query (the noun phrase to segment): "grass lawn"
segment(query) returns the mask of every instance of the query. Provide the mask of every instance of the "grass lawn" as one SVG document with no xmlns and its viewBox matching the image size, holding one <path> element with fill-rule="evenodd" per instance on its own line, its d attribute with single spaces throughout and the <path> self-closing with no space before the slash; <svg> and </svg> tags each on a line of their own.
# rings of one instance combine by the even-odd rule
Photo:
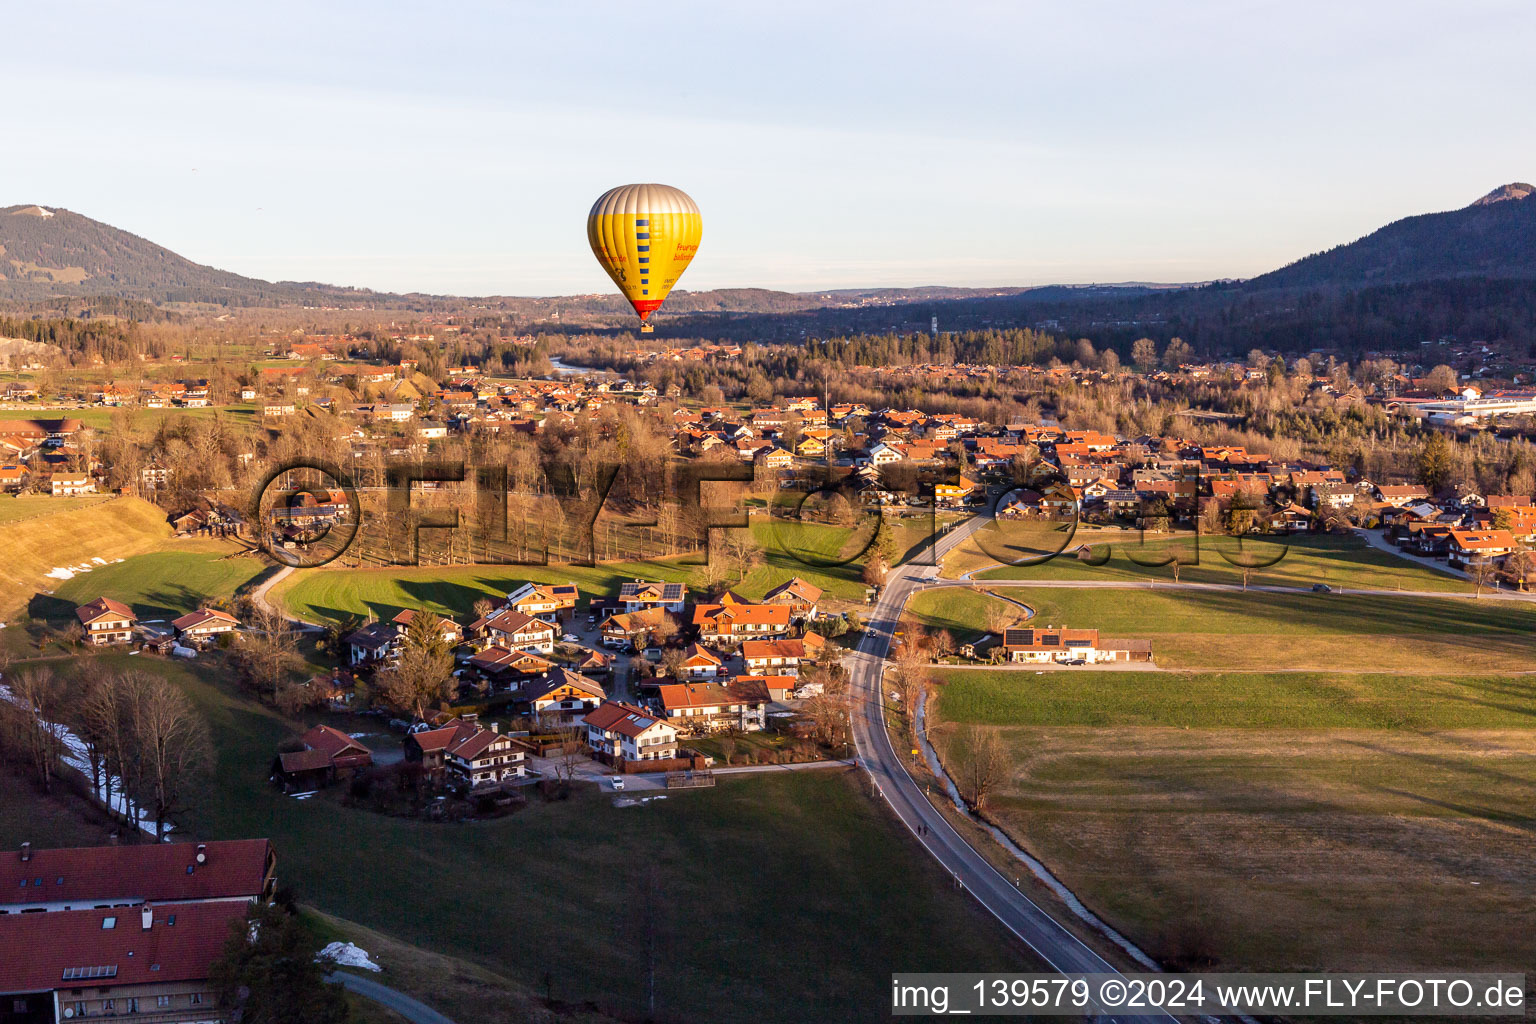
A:
<svg viewBox="0 0 1536 1024">
<path fill-rule="evenodd" d="M 101 495 L 74 497 L 56 497 L 38 494 L 25 494 L 20 495 L 0 497 L 0 526 L 40 516 L 92 507 L 112 500 L 111 496 Z"/>
<path fill-rule="evenodd" d="M 937 668 L 934 674 L 944 682 L 937 695 L 939 715 L 948 722 L 1048 727 L 1117 726 L 1188 728 L 1440 730 L 1536 728 L 1536 676 L 1459 677 L 1282 672 L 1274 673 L 1135 673 L 1107 671 L 1061 671 L 971 670 L 947 672 Z"/>
<path fill-rule="evenodd" d="M 1013 759 L 1012 774 L 989 802 L 989 814 L 1043 861 L 1094 910 L 1166 962 L 1222 970 L 1410 970 L 1436 965 L 1476 970 L 1523 970 L 1536 954 L 1536 908 L 1528 898 L 1536 873 L 1528 846 L 1536 821 L 1536 683 L 1533 679 L 1309 675 L 954 672 L 940 689 L 932 737 L 948 762 L 963 758 L 965 723 L 999 731 Z"/>
<path fill-rule="evenodd" d="M 245 555 L 228 556 L 242 549 L 236 544 L 211 540 L 174 541 L 174 549 L 137 555 L 93 569 L 58 584 L 52 595 L 37 595 L 29 608 L 34 616 L 58 624 L 72 620 L 74 608 L 104 595 L 129 604 L 141 620 L 174 618 L 216 600 L 226 600 L 264 571 L 265 565 L 256 557 Z"/>
<path fill-rule="evenodd" d="M 993 608 L 1000 608 L 1017 621 L 1023 621 L 1025 610 L 983 591 L 957 587 L 924 590 L 909 599 L 906 612 L 908 616 L 928 626 L 948 630 L 958 644 L 972 643 L 988 633 L 989 616 Z"/>
<path fill-rule="evenodd" d="M 99 431 L 110 428 L 116 414 L 126 413 L 135 428 L 150 431 L 157 430 L 166 420 L 178 417 L 207 418 L 219 416 L 243 428 L 252 428 L 259 424 L 254 403 L 240 403 L 220 407 L 151 409 L 98 407 L 64 410 L 49 414 L 81 420 L 82 424 Z"/>
<path fill-rule="evenodd" d="M 977 579 L 1106 580 L 1173 580 L 1170 566 L 1143 566 L 1132 560 L 1127 551 L 1148 562 L 1176 553 L 1181 561 L 1180 582 L 1241 583 L 1241 570 L 1234 562 L 1256 566 L 1249 583 L 1307 588 L 1318 582 L 1348 589 L 1421 590 L 1471 594 L 1473 587 L 1465 581 L 1372 548 L 1357 536 L 1244 537 L 1241 550 L 1232 537 L 1149 537 L 1143 550 L 1139 532 L 1121 534 L 1098 532 L 1075 538 L 1067 553 L 1041 565 L 989 567 L 996 560 L 980 553 L 972 540 L 946 560 L 943 575 L 952 578 L 973 569 Z M 1090 544 L 1096 561 L 1108 547 L 1108 561 L 1098 567 L 1070 555 L 1082 543 Z"/>
<path fill-rule="evenodd" d="M 664 561 L 637 563 L 613 563 L 596 566 L 492 566 L 396 567 L 373 569 L 309 569 L 297 571 L 273 589 L 272 596 L 299 617 L 314 622 L 339 621 L 372 615 L 387 617 L 404 608 L 424 608 L 438 614 L 466 617 L 479 598 L 501 599 L 524 582 L 547 583 L 575 582 L 583 598 L 617 596 L 621 583 L 637 578 L 675 582 L 690 582 L 695 567 Z"/>
<path fill-rule="evenodd" d="M 39 591 L 53 589 L 57 582 L 46 575 L 54 568 L 79 565 L 98 557 L 108 561 L 171 547 L 173 534 L 160 508 L 136 498 L 116 498 L 104 501 L 85 499 L 86 503 L 62 502 L 55 512 L 12 521 L 0 528 L 0 622 L 25 609 L 27 602 Z M 0 500 L 1 509 L 15 498 Z"/>
<path fill-rule="evenodd" d="M 299 617 L 317 623 L 393 613 L 403 608 L 424 607 L 439 614 L 465 617 L 479 598 L 500 599 L 523 583 L 576 583 L 583 598 L 616 596 L 622 583 L 636 578 L 687 583 L 697 592 L 703 588 L 703 567 L 678 558 L 635 562 L 613 562 L 590 566 L 568 565 L 474 565 L 300 570 L 276 587 L 270 595 Z M 754 600 L 795 575 L 823 589 L 831 599 L 862 602 L 864 592 L 859 563 L 828 567 L 804 564 L 794 553 L 803 550 L 835 551 L 842 542 L 835 528 L 815 525 L 791 535 L 757 517 L 752 525 L 763 551 L 763 563 L 749 572 L 743 581 L 726 580 L 738 594 Z"/>
<path fill-rule="evenodd" d="M 1010 586 L 1005 593 L 1037 610 L 1036 622 L 1099 629 L 1104 636 L 1152 638 L 1154 659 L 1165 668 L 1268 670 L 1281 669 L 1480 672 L 1519 671 L 1536 665 L 1536 604 L 1465 597 L 1399 597 L 1375 595 L 1124 589 L 1037 589 Z"/>
<path fill-rule="evenodd" d="M 274 750 L 300 727 L 227 688 L 216 657 L 183 663 L 105 654 L 109 663 L 163 673 L 185 688 L 209 718 L 220 760 L 216 782 L 190 826 L 200 837 L 270 836 L 278 846 L 280 878 L 317 908 L 437 952 L 474 962 L 534 989 L 549 971 L 557 999 L 594 1001 L 639 1017 L 644 1004 L 647 922 L 654 926 L 658 1018 L 705 1021 L 885 1020 L 892 970 L 1034 970 L 1028 955 L 932 865 L 864 792 L 858 775 L 834 770 L 746 778 L 624 809 L 592 789 L 555 804 L 534 797 L 528 808 L 506 819 L 452 826 L 388 818 L 321 799 L 294 802 L 265 781 Z"/>
</svg>

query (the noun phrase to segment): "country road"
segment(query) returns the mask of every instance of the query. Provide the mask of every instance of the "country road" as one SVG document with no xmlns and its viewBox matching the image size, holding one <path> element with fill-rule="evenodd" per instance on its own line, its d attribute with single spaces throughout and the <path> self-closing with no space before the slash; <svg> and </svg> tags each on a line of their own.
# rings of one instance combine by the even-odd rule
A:
<svg viewBox="0 0 1536 1024">
<path fill-rule="evenodd" d="M 373 980 L 353 974 L 337 971 L 325 976 L 326 982 L 339 985 L 351 992 L 385 1007 L 401 1015 L 414 1024 L 456 1024 L 453 1020 L 416 999 Z"/>
<path fill-rule="evenodd" d="M 993 915 L 1053 969 L 1060 972 L 1119 973 L 1112 966 L 1024 894 L 961 836 L 928 800 L 899 757 L 885 728 L 882 689 L 883 672 L 893 630 L 910 595 L 937 575 L 938 566 L 907 563 L 892 569 L 859 644 L 849 656 L 852 729 L 860 761 L 893 811 L 936 860 Z M 934 563 L 987 521 L 978 516 L 950 530 L 933 544 Z M 1115 1015 L 1114 1020 L 1173 1020 L 1166 1014 L 1143 1017 Z"/>
<path fill-rule="evenodd" d="M 263 610 L 280 614 L 293 623 L 301 630 L 312 632 L 322 631 L 323 627 L 288 614 L 285 610 L 269 602 L 268 595 L 271 589 L 294 572 L 294 566 L 283 566 L 270 577 L 264 581 L 251 592 L 252 603 Z"/>
</svg>

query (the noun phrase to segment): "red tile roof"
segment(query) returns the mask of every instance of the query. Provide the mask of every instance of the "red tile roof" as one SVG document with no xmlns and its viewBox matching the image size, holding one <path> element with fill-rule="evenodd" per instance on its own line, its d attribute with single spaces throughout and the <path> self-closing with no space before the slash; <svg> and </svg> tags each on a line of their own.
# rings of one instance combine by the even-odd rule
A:
<svg viewBox="0 0 1536 1024">
<path fill-rule="evenodd" d="M 247 904 L 219 902 L 151 907 L 152 927 L 143 929 L 140 908 L 95 909 L 0 916 L 0 978 L 6 991 L 22 993 L 84 986 L 157 984 L 206 980 L 211 964 L 219 958 L 237 920 L 245 920 Z M 100 973 L 75 973 L 83 969 Z M 103 926 L 111 918 L 113 927 Z"/>
<path fill-rule="evenodd" d="M 88 623 L 98 618 L 110 615 L 136 621 L 136 617 L 129 606 L 110 598 L 101 597 L 89 603 L 78 608 L 76 612 L 82 623 Z"/>
<path fill-rule="evenodd" d="M 160 902 L 261 896 L 264 889 L 270 845 L 266 839 L 209 842 L 205 845 L 206 863 L 196 865 L 197 845 L 187 843 L 32 850 L 26 862 L 16 850 L 0 853 L 0 905 L 62 901 L 111 902 L 150 900 Z"/>
</svg>

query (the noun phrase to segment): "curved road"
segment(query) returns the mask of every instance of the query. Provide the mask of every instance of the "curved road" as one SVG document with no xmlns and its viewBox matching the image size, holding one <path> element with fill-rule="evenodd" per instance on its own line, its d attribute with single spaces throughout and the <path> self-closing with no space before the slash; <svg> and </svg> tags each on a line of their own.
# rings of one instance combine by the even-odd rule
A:
<svg viewBox="0 0 1536 1024">
<path fill-rule="evenodd" d="M 412 997 L 365 977 L 339 971 L 326 975 L 325 982 L 337 984 L 353 993 L 383 1006 L 401 1015 L 414 1024 L 456 1024 L 453 1020 Z"/>
<path fill-rule="evenodd" d="M 924 795 L 895 750 L 884 724 L 881 683 L 892 634 L 909 595 L 937 577 L 938 567 L 909 564 L 893 567 L 859 644 L 849 657 L 852 730 L 860 761 L 893 811 L 946 870 L 1006 927 L 1035 952 L 1050 968 L 1061 972 L 1114 973 L 1118 971 L 1020 891 L 958 833 Z M 934 563 L 988 520 L 980 515 L 950 530 L 934 544 Z M 1168 1015 L 1148 1017 L 1116 1016 L 1116 1020 L 1171 1021 Z"/>
</svg>

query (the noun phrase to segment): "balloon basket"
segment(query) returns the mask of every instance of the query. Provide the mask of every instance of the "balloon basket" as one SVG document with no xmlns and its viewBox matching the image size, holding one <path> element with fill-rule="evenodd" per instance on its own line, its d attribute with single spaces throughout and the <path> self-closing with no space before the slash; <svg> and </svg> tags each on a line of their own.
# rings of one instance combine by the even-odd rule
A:
<svg viewBox="0 0 1536 1024">
<path fill-rule="evenodd" d="M 648 323 L 642 323 L 639 329 L 641 334 L 647 334 L 654 333 L 654 326 Z"/>
</svg>

